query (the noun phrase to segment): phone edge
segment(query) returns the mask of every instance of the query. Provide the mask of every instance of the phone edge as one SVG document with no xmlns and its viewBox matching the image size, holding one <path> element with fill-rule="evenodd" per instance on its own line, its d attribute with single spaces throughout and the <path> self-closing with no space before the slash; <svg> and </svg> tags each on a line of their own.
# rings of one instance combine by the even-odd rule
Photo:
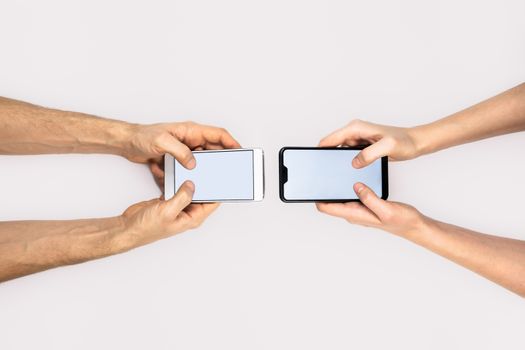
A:
<svg viewBox="0 0 525 350">
<path fill-rule="evenodd" d="M 264 155 L 264 150 L 261 148 L 247 148 L 253 151 L 253 189 L 254 187 L 253 197 L 252 201 L 259 202 L 263 200 L 265 195 L 265 178 Z M 251 201 L 249 200 L 241 200 L 244 201 Z"/>
<path fill-rule="evenodd" d="M 174 160 L 173 156 L 169 154 L 165 154 L 164 159 L 164 174 L 165 172 L 164 180 L 164 195 L 165 201 L 173 197 L 175 193 L 174 188 L 175 184 L 174 181 L 175 177 L 174 170 L 175 172 L 174 165 Z"/>
</svg>

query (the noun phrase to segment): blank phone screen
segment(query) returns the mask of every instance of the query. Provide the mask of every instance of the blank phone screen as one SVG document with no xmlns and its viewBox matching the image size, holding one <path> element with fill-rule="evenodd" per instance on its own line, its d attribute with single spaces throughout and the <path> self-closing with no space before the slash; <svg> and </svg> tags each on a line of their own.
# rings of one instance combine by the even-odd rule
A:
<svg viewBox="0 0 525 350">
<path fill-rule="evenodd" d="M 195 186 L 194 201 L 248 200 L 254 200 L 253 150 L 237 150 L 235 151 L 204 151 L 194 152 L 196 163 L 196 167 L 191 170 L 185 169 L 176 159 L 174 169 L 175 191 L 187 180 L 191 180 Z"/>
<path fill-rule="evenodd" d="M 344 149 L 330 150 L 288 149 L 283 152 L 283 165 L 287 168 L 288 179 L 284 186 L 284 197 L 289 200 L 325 200 L 358 199 L 352 187 L 357 182 L 361 182 L 367 185 L 380 197 L 382 196 L 382 178 L 381 159 L 377 160 L 365 168 L 355 169 L 351 164 L 354 157 L 358 154 L 360 150 L 348 150 Z"/>
</svg>

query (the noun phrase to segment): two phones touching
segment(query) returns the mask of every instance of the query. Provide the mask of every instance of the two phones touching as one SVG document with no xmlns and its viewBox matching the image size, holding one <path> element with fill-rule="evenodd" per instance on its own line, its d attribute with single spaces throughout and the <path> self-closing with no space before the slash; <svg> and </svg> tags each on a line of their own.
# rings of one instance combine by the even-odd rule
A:
<svg viewBox="0 0 525 350">
<path fill-rule="evenodd" d="M 360 201 L 352 188 L 357 181 L 367 185 L 380 197 L 384 199 L 388 198 L 388 162 L 386 157 L 377 160 L 365 168 L 355 169 L 351 164 L 353 159 L 364 146 L 352 147 L 323 148 L 307 147 L 283 147 L 279 153 L 279 193 L 282 202 L 339 202 Z M 261 201 L 264 196 L 264 154 L 262 149 L 238 149 L 193 151 L 197 165 L 193 170 L 186 169 L 170 155 L 165 155 L 165 198 L 171 198 L 181 185 L 190 179 L 196 187 L 192 202 L 232 202 Z"/>
</svg>

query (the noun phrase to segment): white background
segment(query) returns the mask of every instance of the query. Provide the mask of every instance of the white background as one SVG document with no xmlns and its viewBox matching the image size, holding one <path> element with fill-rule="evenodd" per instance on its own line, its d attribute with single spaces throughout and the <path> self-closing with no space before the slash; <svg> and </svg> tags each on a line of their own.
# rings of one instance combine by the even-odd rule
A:
<svg viewBox="0 0 525 350">
<path fill-rule="evenodd" d="M 262 147 L 266 150 L 267 194 L 262 203 L 224 205 L 201 228 L 121 255 L 25 277 L 0 285 L 0 349 L 518 349 L 524 348 L 525 306 L 522 299 L 476 275 L 397 237 L 318 214 L 313 205 L 280 203 L 277 188 L 277 152 L 283 145 L 315 146 L 321 137 L 356 117 L 380 123 L 408 126 L 432 121 L 525 81 L 525 1 L 376 1 L 294 0 L 88 1 L 2 1 L 0 8 L 0 95 L 48 106 L 144 123 L 189 120 L 227 127 L 244 146 Z M 525 187 L 525 134 L 515 134 L 455 148 L 405 163 L 391 164 L 391 199 L 411 203 L 428 216 L 489 233 L 525 239 L 524 205 Z M 118 215 L 132 203 L 160 195 L 146 168 L 109 155 L 64 156 L 0 157 L 0 219 L 67 219 Z"/>
</svg>

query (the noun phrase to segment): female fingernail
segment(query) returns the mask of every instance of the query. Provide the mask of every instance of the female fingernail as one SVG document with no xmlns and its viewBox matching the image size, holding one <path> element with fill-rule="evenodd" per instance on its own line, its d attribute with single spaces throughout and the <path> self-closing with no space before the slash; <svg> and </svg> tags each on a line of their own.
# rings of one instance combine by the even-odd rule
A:
<svg viewBox="0 0 525 350">
<path fill-rule="evenodd" d="M 355 191 L 358 195 L 364 188 L 364 185 L 361 183 L 356 183 L 354 186 Z"/>
<path fill-rule="evenodd" d="M 188 168 L 193 169 L 196 165 L 196 161 L 195 159 L 191 159 L 187 164 Z"/>
</svg>

